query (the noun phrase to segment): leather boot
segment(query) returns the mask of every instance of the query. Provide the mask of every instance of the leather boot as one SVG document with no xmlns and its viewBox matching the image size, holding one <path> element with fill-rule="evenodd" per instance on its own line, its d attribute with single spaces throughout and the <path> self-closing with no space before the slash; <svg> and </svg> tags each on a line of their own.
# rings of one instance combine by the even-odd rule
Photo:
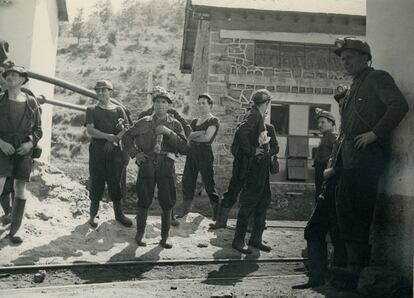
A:
<svg viewBox="0 0 414 298">
<path fill-rule="evenodd" d="M 217 218 L 219 206 L 218 202 L 210 201 L 210 204 L 212 216 L 212 220 L 215 221 L 217 220 Z"/>
<path fill-rule="evenodd" d="M 308 259 L 309 265 L 309 278 L 307 283 L 299 285 L 292 286 L 292 289 L 304 289 L 317 287 L 325 284 L 325 276 L 327 268 L 327 247 L 325 242 L 311 241 L 307 243 L 308 254 L 309 260 Z"/>
<path fill-rule="evenodd" d="M 10 203 L 11 195 L 8 193 L 0 196 L 0 204 L 4 212 L 4 216 L 2 218 L 2 224 L 5 225 L 9 224 L 11 221 L 10 215 L 11 211 L 11 207 Z"/>
<path fill-rule="evenodd" d="M 183 198 L 182 209 L 181 215 L 178 216 L 178 218 L 182 218 L 188 214 L 191 210 L 192 205 L 193 201 L 194 200 L 190 200 L 184 199 Z"/>
<path fill-rule="evenodd" d="M 167 241 L 171 224 L 171 210 L 164 210 L 162 211 L 161 220 L 161 239 L 160 244 L 163 248 L 167 249 L 171 249 L 172 248 L 172 244 L 168 243 Z"/>
<path fill-rule="evenodd" d="M 136 215 L 137 232 L 135 238 L 135 240 L 138 246 L 146 246 L 146 243 L 142 241 L 145 231 L 146 223 L 148 215 L 148 209 L 146 209 L 138 207 L 137 216 Z"/>
<path fill-rule="evenodd" d="M 271 247 L 264 244 L 263 243 L 262 238 L 263 230 L 259 231 L 257 231 L 253 230 L 253 232 L 249 240 L 248 245 L 252 246 L 262 251 L 269 252 L 271 251 Z"/>
<path fill-rule="evenodd" d="M 21 243 L 24 241 L 19 237 L 14 235 L 18 232 L 18 231 L 21 225 L 23 217 L 26 200 L 19 198 L 20 197 L 15 197 L 12 208 L 11 215 L 11 220 L 10 231 L 8 236 L 11 242 L 14 243 Z"/>
<path fill-rule="evenodd" d="M 230 212 L 231 208 L 227 208 L 219 207 L 218 210 L 217 214 L 216 223 L 215 224 L 211 224 L 210 227 L 211 229 L 215 229 L 226 228 L 227 226 L 228 217 Z"/>
<path fill-rule="evenodd" d="M 127 227 L 131 227 L 132 225 L 132 220 L 127 217 L 123 214 L 122 205 L 121 199 L 116 201 L 113 201 L 113 206 L 115 215 L 115 219 L 119 222 L 124 226 Z"/>
<path fill-rule="evenodd" d="M 88 221 L 92 228 L 95 228 L 99 225 L 95 222 L 95 218 L 98 212 L 99 208 L 100 201 L 98 200 L 91 200 L 90 205 L 90 217 L 89 221 Z"/>
</svg>

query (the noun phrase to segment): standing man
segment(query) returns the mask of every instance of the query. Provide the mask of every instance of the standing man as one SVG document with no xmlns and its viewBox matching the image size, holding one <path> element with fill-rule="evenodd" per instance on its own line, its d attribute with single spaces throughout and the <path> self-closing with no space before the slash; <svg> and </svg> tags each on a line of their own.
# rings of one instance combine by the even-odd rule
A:
<svg viewBox="0 0 414 298">
<path fill-rule="evenodd" d="M 13 65 L 5 70 L 2 75 L 6 82 L 7 90 L 0 95 L 0 194 L 3 193 L 5 183 L 7 178 L 11 179 L 14 183 L 13 187 L 15 195 L 12 206 L 10 231 L 8 237 L 12 243 L 21 243 L 22 239 L 15 235 L 18 231 L 21 225 L 26 202 L 25 191 L 26 183 L 29 181 L 33 163 L 32 155 L 33 149 L 42 136 L 41 121 L 40 111 L 35 98 L 21 91 L 23 85 L 28 81 L 28 76 L 26 70 L 22 67 Z"/>
<path fill-rule="evenodd" d="M 369 45 L 364 41 L 354 38 L 342 38 L 335 41 L 337 48 L 334 53 L 339 56 L 345 69 L 353 78 L 352 84 L 346 95 L 339 102 L 340 106 L 341 124 L 339 142 L 338 161 L 341 165 L 339 192 L 337 203 L 338 222 L 342 238 L 345 242 L 348 260 L 346 270 L 338 270 L 336 275 L 340 279 L 344 279 L 343 288 L 352 289 L 356 288 L 361 270 L 369 264 L 370 249 L 369 240 L 369 231 L 373 216 L 377 193 L 378 181 L 388 160 L 391 137 L 393 131 L 401 121 L 409 109 L 406 100 L 389 73 L 385 71 L 373 69 L 370 65 L 372 58 Z"/>
<path fill-rule="evenodd" d="M 269 180 L 270 161 L 269 146 L 270 137 L 269 139 L 264 123 L 264 118 L 271 99 L 270 93 L 265 89 L 261 89 L 254 92 L 251 99 L 253 105 L 245 120 L 241 123 L 235 136 L 238 142 L 237 148 L 233 148 L 237 155 L 241 160 L 241 170 L 245 173 L 243 178 L 244 184 L 240 196 L 240 208 L 238 214 L 235 235 L 232 243 L 232 247 L 242 253 L 247 254 L 251 253 L 251 249 L 245 249 L 245 237 L 247 230 L 249 216 L 254 215 L 254 224 L 251 236 L 249 242 L 250 245 L 264 251 L 269 251 L 272 249 L 262 243 L 262 235 L 265 228 L 266 212 L 271 200 L 271 194 Z"/>
<path fill-rule="evenodd" d="M 120 146 L 120 140 L 125 132 L 118 124 L 121 121 L 127 123 L 128 119 L 122 107 L 115 105 L 110 101 L 113 90 L 112 82 L 105 80 L 96 81 L 95 89 L 97 96 L 98 104 L 87 108 L 86 115 L 86 126 L 88 134 L 92 137 L 89 148 L 90 198 L 91 199 L 89 224 L 94 228 L 98 226 L 95 220 L 106 184 L 107 184 L 109 196 L 112 201 L 116 220 L 126 227 L 132 226 L 132 221 L 123 214 L 122 207 L 121 177 L 124 167 L 124 160 Z"/>
<path fill-rule="evenodd" d="M 176 201 L 175 172 L 175 153 L 185 154 L 187 142 L 181 124 L 167 113 L 172 100 L 167 91 L 162 92 L 154 93 L 153 100 L 154 114 L 142 118 L 125 134 L 124 139 L 125 148 L 131 157 L 136 158 L 136 162 L 139 167 L 136 185 L 136 189 L 138 198 L 137 229 L 137 233 L 135 239 L 139 246 L 146 246 L 146 243 L 142 241 L 144 235 L 148 212 L 153 199 L 155 186 L 157 186 L 159 203 L 162 209 L 161 224 L 161 238 L 160 245 L 165 248 L 172 248 L 171 244 L 167 242 L 171 223 L 171 213 Z"/>
</svg>

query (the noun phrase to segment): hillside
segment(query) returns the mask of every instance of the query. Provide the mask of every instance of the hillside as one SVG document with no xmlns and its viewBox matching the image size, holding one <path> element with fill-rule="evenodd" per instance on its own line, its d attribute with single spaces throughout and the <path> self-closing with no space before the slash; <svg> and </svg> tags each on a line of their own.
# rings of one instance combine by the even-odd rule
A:
<svg viewBox="0 0 414 298">
<path fill-rule="evenodd" d="M 97 1 L 92 15 L 86 16 L 80 10 L 71 24 L 60 24 L 56 76 L 88 88 L 93 88 L 95 81 L 99 79 L 108 79 L 113 82 L 115 89 L 114 97 L 121 101 L 131 110 L 133 118 L 147 105 L 146 95 L 141 93 L 146 91 L 149 72 L 153 73 L 153 85 L 160 84 L 166 79 L 168 89 L 175 94 L 175 107 L 182 112 L 185 103 L 184 98 L 188 94 L 189 76 L 181 74 L 179 69 L 182 41 L 185 1 L 152 1 L 148 2 L 124 1 L 122 11 L 114 15 L 109 1 Z M 83 181 L 88 177 L 87 163 L 89 139 L 83 127 L 84 114 L 62 108 L 55 108 L 53 120 L 52 153 L 51 162 L 73 178 Z M 94 104 L 93 100 L 56 86 L 55 99 L 85 105 Z"/>
</svg>

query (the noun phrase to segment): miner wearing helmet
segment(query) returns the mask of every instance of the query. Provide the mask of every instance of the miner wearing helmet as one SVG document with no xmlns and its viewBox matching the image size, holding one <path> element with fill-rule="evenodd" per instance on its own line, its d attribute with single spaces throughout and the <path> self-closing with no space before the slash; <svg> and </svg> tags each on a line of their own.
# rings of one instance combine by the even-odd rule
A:
<svg viewBox="0 0 414 298">
<path fill-rule="evenodd" d="M 171 95 L 163 89 L 152 94 L 153 108 L 153 114 L 139 119 L 129 131 L 125 135 L 123 139 L 126 149 L 130 156 L 135 159 L 138 166 L 138 175 L 136 185 L 136 189 L 138 198 L 137 225 L 137 232 L 135 237 L 136 243 L 140 246 L 145 246 L 146 244 L 143 240 L 147 220 L 148 210 L 153 200 L 155 187 L 157 185 L 158 193 L 158 200 L 162 210 L 161 221 L 161 238 L 160 245 L 164 248 L 172 248 L 171 244 L 167 242 L 171 223 L 171 213 L 176 201 L 175 172 L 175 159 L 176 153 L 186 154 L 186 149 L 187 141 L 183 131 L 182 125 L 168 113 L 172 100 Z"/>
<path fill-rule="evenodd" d="M 344 243 L 339 237 L 335 206 L 335 193 L 336 181 L 332 177 L 324 181 L 323 172 L 328 167 L 332 167 L 330 159 L 337 137 L 333 130 L 335 125 L 335 118 L 331 112 L 317 108 L 315 110 L 319 130 L 322 136 L 319 145 L 316 149 L 314 160 L 315 176 L 315 206 L 311 216 L 305 228 L 304 237 L 307 242 L 307 248 L 309 275 L 308 283 L 293 286 L 294 289 L 302 289 L 320 286 L 324 284 L 326 280 L 328 257 L 327 250 L 326 235 L 329 233 L 331 241 L 334 247 L 333 260 L 333 264 L 338 267 L 346 265 L 346 256 Z"/>
<path fill-rule="evenodd" d="M 240 181 L 243 181 L 243 186 L 240 196 L 240 206 L 237 218 L 236 230 L 232 244 L 232 247 L 242 253 L 249 254 L 253 251 L 245 247 L 245 237 L 247 230 L 249 217 L 253 215 L 254 222 L 249 245 L 263 251 L 271 251 L 270 247 L 263 244 L 262 239 L 262 235 L 265 228 L 266 212 L 271 200 L 271 196 L 269 180 L 270 162 L 271 155 L 269 143 L 270 139 L 264 122 L 265 116 L 271 101 L 271 94 L 265 89 L 255 90 L 251 97 L 252 107 L 242 122 L 238 127 L 234 137 L 232 148 L 232 152 L 240 161 L 242 170 L 239 172 Z M 217 221 L 220 222 L 224 211 L 229 212 L 228 206 L 221 206 Z"/>
<path fill-rule="evenodd" d="M 128 123 L 128 118 L 123 108 L 111 102 L 111 97 L 113 90 L 113 84 L 108 80 L 98 80 L 94 88 L 97 96 L 98 104 L 86 108 L 86 126 L 88 134 L 92 137 L 89 147 L 90 198 L 91 199 L 89 224 L 96 229 L 97 225 L 95 219 L 101 202 L 106 184 L 108 188 L 108 193 L 113 205 L 116 220 L 124 226 L 128 227 L 132 226 L 132 221 L 123 214 L 122 207 L 122 200 L 121 179 L 124 168 L 124 162 L 123 155 L 121 151 L 120 140 L 126 129 L 121 123 Z"/>
<path fill-rule="evenodd" d="M 23 240 L 16 235 L 21 225 L 23 217 L 26 200 L 25 189 L 26 183 L 29 181 L 33 163 L 33 150 L 42 136 L 41 119 L 40 110 L 36 100 L 33 96 L 22 91 L 22 87 L 28 80 L 28 76 L 27 72 L 23 67 L 12 64 L 6 66 L 1 75 L 4 79 L 5 91 L 0 94 L 0 193 L 2 195 L 7 179 L 15 185 L 9 187 L 9 191 L 14 190 L 14 198 L 12 206 L 10 222 L 10 231 L 8 237 L 12 243 L 19 243 Z"/>
<path fill-rule="evenodd" d="M 387 72 L 369 67 L 372 59 L 371 49 L 367 43 L 359 39 L 350 37 L 335 40 L 336 47 L 335 54 L 339 56 L 346 72 L 352 76 L 352 84 L 346 95 L 339 100 L 341 121 L 338 154 L 335 158 L 340 169 L 339 194 L 336 202 L 339 226 L 342 237 L 346 244 L 346 249 L 348 258 L 346 270 L 334 270 L 338 281 L 337 287 L 353 288 L 357 286 L 360 272 L 369 262 L 370 251 L 369 238 L 369 232 L 374 210 L 377 194 L 378 181 L 388 160 L 391 136 L 394 130 L 402 120 L 409 109 L 406 101 L 391 75 Z"/>
</svg>

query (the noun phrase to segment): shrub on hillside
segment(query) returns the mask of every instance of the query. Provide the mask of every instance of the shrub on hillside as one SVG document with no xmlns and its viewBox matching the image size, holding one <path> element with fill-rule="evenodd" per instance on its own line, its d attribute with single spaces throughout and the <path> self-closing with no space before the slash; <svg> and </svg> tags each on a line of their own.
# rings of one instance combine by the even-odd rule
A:
<svg viewBox="0 0 414 298">
<path fill-rule="evenodd" d="M 109 58 L 112 54 L 113 46 L 112 46 L 108 43 L 106 43 L 98 48 L 98 58 L 100 58 L 104 59 Z"/>
<path fill-rule="evenodd" d="M 129 45 L 126 47 L 124 49 L 125 52 L 133 52 L 139 50 L 141 47 L 138 41 L 136 41 L 136 43 Z"/>
<path fill-rule="evenodd" d="M 83 72 L 82 76 L 85 77 L 89 75 L 95 71 L 95 68 L 88 68 Z"/>
<path fill-rule="evenodd" d="M 74 115 L 73 115 L 70 121 L 70 125 L 73 126 L 77 127 L 81 127 L 85 124 L 86 118 L 86 117 L 85 113 L 79 113 Z"/>
<path fill-rule="evenodd" d="M 119 33 L 115 30 L 113 30 L 108 33 L 108 38 L 107 36 L 108 43 L 112 44 L 114 46 L 118 45 L 117 44 L 117 33 Z"/>
</svg>

